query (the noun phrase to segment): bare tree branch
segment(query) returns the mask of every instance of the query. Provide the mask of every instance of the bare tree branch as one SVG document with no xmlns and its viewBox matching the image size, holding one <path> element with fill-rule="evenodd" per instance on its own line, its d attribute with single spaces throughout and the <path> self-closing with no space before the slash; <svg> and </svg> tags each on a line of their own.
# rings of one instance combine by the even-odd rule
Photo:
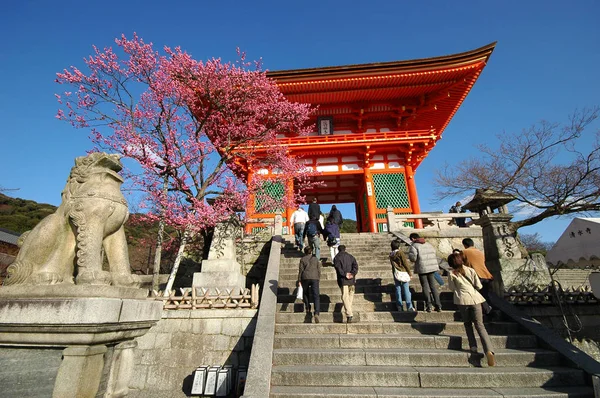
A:
<svg viewBox="0 0 600 398">
<path fill-rule="evenodd" d="M 436 197 L 440 199 L 457 196 L 476 189 L 488 189 L 514 196 L 518 202 L 532 209 L 532 215 L 523 220 L 513 222 L 511 226 L 514 230 L 537 223 L 549 217 L 571 214 L 600 211 L 600 130 L 595 132 L 595 141 L 582 150 L 580 141 L 586 128 L 600 117 L 600 106 L 575 111 L 564 124 L 543 121 L 519 133 L 504 133 L 497 136 L 499 144 L 496 148 L 485 144 L 477 146 L 482 156 L 465 160 L 454 166 L 445 165 L 437 174 L 435 181 L 439 187 L 436 192 Z"/>
</svg>

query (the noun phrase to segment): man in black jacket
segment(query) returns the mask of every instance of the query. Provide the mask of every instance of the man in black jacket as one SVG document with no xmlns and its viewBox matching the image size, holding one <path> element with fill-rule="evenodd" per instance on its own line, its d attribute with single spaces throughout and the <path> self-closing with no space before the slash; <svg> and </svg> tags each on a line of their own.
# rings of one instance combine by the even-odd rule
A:
<svg viewBox="0 0 600 398">
<path fill-rule="evenodd" d="M 320 215 L 321 213 L 320 206 L 317 202 L 317 197 L 313 198 L 313 199 L 311 204 L 309 204 L 308 211 L 309 220 L 319 220 Z"/>
<path fill-rule="evenodd" d="M 347 323 L 353 323 L 353 316 L 352 307 L 356 281 L 356 275 L 358 271 L 358 265 L 356 259 L 350 254 L 346 252 L 346 245 L 340 245 L 338 249 L 339 251 L 335 257 L 333 262 L 337 273 L 338 286 L 340 287 L 342 295 L 342 300 L 347 318 Z"/>
</svg>

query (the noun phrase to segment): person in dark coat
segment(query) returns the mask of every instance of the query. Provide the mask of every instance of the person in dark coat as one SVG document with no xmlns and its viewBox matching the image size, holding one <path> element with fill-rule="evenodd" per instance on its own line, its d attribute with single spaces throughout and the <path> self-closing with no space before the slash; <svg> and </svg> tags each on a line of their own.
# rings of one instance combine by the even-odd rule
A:
<svg viewBox="0 0 600 398">
<path fill-rule="evenodd" d="M 333 264 L 333 260 L 338 253 L 338 248 L 341 241 L 340 237 L 340 233 L 338 225 L 334 222 L 333 218 L 330 214 L 325 225 L 325 232 L 327 243 L 330 249 L 331 260 Z M 330 244 L 330 238 L 333 237 L 332 240 L 332 244 Z"/>
<path fill-rule="evenodd" d="M 308 211 L 309 220 L 319 220 L 321 213 L 320 205 L 317 202 L 317 197 L 313 198 L 313 199 L 311 204 L 309 204 Z"/>
<path fill-rule="evenodd" d="M 462 207 L 462 203 L 458 201 L 449 209 L 449 213 L 464 213 L 465 211 Z M 460 227 L 466 227 L 466 218 L 456 218 L 455 221 L 457 226 Z"/>
<path fill-rule="evenodd" d="M 338 228 L 342 228 L 341 227 L 343 223 L 343 220 L 341 212 L 337 209 L 336 205 L 332 205 L 328 218 L 330 217 L 332 218 L 334 223 L 337 224 Z"/>
<path fill-rule="evenodd" d="M 338 252 L 334 259 L 334 268 L 336 269 L 338 286 L 340 287 L 342 295 L 342 300 L 347 319 L 347 323 L 353 323 L 353 314 L 352 307 L 356 281 L 356 275 L 358 271 L 358 265 L 356 259 L 350 254 L 346 252 L 346 245 L 339 245 Z"/>
<path fill-rule="evenodd" d="M 303 301 L 307 315 L 310 315 L 311 309 L 309 292 L 309 288 L 312 294 L 314 306 L 314 322 L 319 324 L 320 305 L 319 286 L 321 274 L 321 262 L 312 253 L 312 248 L 308 246 L 304 248 L 304 255 L 301 259 L 299 265 L 299 269 L 297 285 L 301 284 L 303 291 Z"/>
</svg>

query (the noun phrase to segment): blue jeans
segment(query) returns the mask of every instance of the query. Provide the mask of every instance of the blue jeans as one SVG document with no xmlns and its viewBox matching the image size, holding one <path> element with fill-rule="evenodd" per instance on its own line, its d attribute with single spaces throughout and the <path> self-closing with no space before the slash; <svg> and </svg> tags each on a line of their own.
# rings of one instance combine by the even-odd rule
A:
<svg viewBox="0 0 600 398">
<path fill-rule="evenodd" d="M 303 233 L 305 224 L 303 223 L 295 223 L 294 225 L 295 239 L 296 245 L 300 248 L 298 249 L 303 250 L 304 244 Z"/>
<path fill-rule="evenodd" d="M 308 241 L 311 246 L 313 250 L 313 253 L 318 260 L 321 261 L 320 258 L 320 236 L 321 235 L 317 234 L 312 237 L 308 237 Z"/>
<path fill-rule="evenodd" d="M 395 285 L 396 299 L 396 303 L 400 311 L 403 307 L 403 301 L 407 302 L 406 303 L 406 309 L 409 310 L 413 308 L 412 299 L 410 290 L 409 286 L 409 282 L 401 282 L 394 280 Z"/>
</svg>

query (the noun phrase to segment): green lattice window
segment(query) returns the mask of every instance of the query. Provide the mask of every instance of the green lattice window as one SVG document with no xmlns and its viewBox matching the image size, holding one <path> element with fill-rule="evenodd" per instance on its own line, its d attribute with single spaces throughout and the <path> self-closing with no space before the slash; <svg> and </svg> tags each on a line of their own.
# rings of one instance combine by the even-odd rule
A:
<svg viewBox="0 0 600 398">
<path fill-rule="evenodd" d="M 268 209 L 264 207 L 272 201 L 266 199 L 270 198 L 281 205 L 282 201 L 285 194 L 285 188 L 283 182 L 277 182 L 267 181 L 263 183 L 262 190 L 256 193 L 255 206 L 255 210 L 257 213 L 266 212 L 273 213 L 278 211 L 283 212 L 285 208 L 279 207 L 274 209 L 272 208 Z"/>
<path fill-rule="evenodd" d="M 404 173 L 391 173 L 389 174 L 374 174 L 372 175 L 375 191 L 376 207 L 379 209 L 386 209 L 387 207 L 398 208 L 410 208 L 410 204 L 405 177 Z"/>
</svg>

